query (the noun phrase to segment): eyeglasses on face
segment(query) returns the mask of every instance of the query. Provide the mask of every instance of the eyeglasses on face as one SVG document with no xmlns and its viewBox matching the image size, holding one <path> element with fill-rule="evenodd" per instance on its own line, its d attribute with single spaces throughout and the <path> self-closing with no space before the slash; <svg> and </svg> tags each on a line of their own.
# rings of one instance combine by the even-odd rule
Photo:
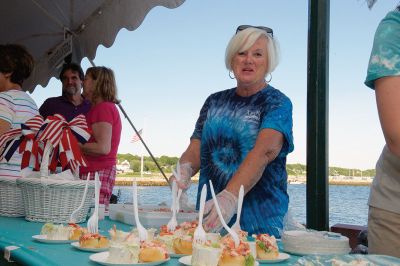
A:
<svg viewBox="0 0 400 266">
<path fill-rule="evenodd" d="M 264 31 L 272 37 L 273 37 L 273 30 L 271 28 L 263 26 L 259 26 L 245 25 L 240 25 L 236 30 L 236 31 L 235 35 L 236 34 L 241 31 L 248 28 L 256 28 Z"/>
</svg>

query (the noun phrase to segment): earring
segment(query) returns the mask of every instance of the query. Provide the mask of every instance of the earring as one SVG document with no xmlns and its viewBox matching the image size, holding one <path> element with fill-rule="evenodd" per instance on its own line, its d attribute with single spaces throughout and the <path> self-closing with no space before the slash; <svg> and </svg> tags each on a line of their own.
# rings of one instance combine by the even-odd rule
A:
<svg viewBox="0 0 400 266">
<path fill-rule="evenodd" d="M 270 79 L 268 80 L 269 81 L 265 80 L 267 84 L 268 83 L 272 80 L 272 73 L 267 73 L 270 75 Z"/>
<path fill-rule="evenodd" d="M 229 71 L 229 76 L 231 79 L 235 79 L 235 76 L 233 76 L 235 75 L 231 76 L 231 71 Z M 233 72 L 232 71 L 232 73 L 233 73 Z"/>
</svg>

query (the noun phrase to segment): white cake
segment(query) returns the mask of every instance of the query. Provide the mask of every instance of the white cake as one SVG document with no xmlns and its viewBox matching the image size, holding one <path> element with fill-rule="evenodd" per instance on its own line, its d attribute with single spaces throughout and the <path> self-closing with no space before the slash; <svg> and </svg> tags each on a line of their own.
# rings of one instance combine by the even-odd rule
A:
<svg viewBox="0 0 400 266">
<path fill-rule="evenodd" d="M 47 239 L 50 240 L 68 240 L 73 230 L 73 228 L 69 226 L 65 226 L 61 224 L 58 225 L 50 223 L 45 223 L 47 224 L 44 224 L 41 230 L 41 235 L 46 235 Z"/>
<path fill-rule="evenodd" d="M 282 235 L 282 241 L 283 249 L 287 252 L 295 254 L 304 255 L 326 255 L 343 254 L 347 254 L 351 251 L 348 238 L 337 233 L 328 232 L 324 231 L 300 230 L 293 230 L 291 231 L 284 231 Z"/>
<path fill-rule="evenodd" d="M 127 243 L 129 242 L 112 242 L 109 249 L 109 255 L 107 259 L 107 262 L 117 264 L 129 264 L 138 263 L 139 259 L 139 256 L 140 248 L 138 244 L 133 242 Z"/>
<path fill-rule="evenodd" d="M 220 248 L 217 244 L 216 246 L 210 245 L 212 246 L 197 244 L 193 244 L 193 251 L 191 261 L 191 265 L 194 266 L 217 266 L 222 252 L 222 248 Z"/>
</svg>

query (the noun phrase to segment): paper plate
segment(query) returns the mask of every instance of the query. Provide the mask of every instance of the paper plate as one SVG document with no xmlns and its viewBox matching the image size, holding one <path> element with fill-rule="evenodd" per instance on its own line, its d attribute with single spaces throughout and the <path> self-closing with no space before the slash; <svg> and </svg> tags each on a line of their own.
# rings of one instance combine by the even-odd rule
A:
<svg viewBox="0 0 400 266">
<path fill-rule="evenodd" d="M 313 255 L 317 256 L 332 255 L 346 255 L 344 254 L 340 254 L 343 252 L 339 252 L 335 250 L 320 250 L 317 252 L 314 251 L 310 249 L 309 251 L 296 251 L 288 250 L 284 248 L 281 249 L 281 250 L 287 253 L 298 256 L 306 256 Z M 348 254 L 351 250 L 345 253 Z"/>
<path fill-rule="evenodd" d="M 32 238 L 37 241 L 40 242 L 44 243 L 57 244 L 63 244 L 75 242 L 77 240 L 53 240 L 47 239 L 47 236 L 45 235 L 33 235 Z"/>
<path fill-rule="evenodd" d="M 193 256 L 185 256 L 181 257 L 178 261 L 182 264 L 191 266 L 189 265 L 191 265 L 191 257 Z"/>
<path fill-rule="evenodd" d="M 72 246 L 80 250 L 88 252 L 101 252 L 105 251 L 109 249 L 109 247 L 103 248 L 93 248 L 81 247 L 79 243 L 80 242 L 75 242 L 71 243 Z"/>
<path fill-rule="evenodd" d="M 276 263 L 284 261 L 290 258 L 290 255 L 286 253 L 280 252 L 278 257 L 275 259 L 257 259 L 258 262 L 263 263 Z"/>
<path fill-rule="evenodd" d="M 172 258 L 182 258 L 180 257 L 189 256 L 187 254 L 183 254 L 169 253 L 169 256 Z"/>
<path fill-rule="evenodd" d="M 388 256 L 382 255 L 371 255 L 351 254 L 346 255 L 335 255 L 313 256 L 307 256 L 297 259 L 296 265 L 329 265 L 333 265 L 333 263 L 337 263 L 334 265 L 400 265 L 400 259 L 395 257 Z"/>
<path fill-rule="evenodd" d="M 191 264 L 191 260 L 192 256 L 183 256 L 185 257 L 181 257 L 178 261 L 182 264 L 189 266 L 193 265 Z M 255 261 L 254 265 L 257 266 L 259 265 L 259 262 L 257 261 Z"/>
<path fill-rule="evenodd" d="M 170 258 L 160 261 L 155 262 L 141 263 L 123 264 L 106 262 L 109 255 L 109 252 L 101 252 L 92 255 L 88 258 L 92 261 L 98 263 L 102 265 L 109 266 L 150 266 L 159 265 L 164 263 L 170 260 Z"/>
</svg>

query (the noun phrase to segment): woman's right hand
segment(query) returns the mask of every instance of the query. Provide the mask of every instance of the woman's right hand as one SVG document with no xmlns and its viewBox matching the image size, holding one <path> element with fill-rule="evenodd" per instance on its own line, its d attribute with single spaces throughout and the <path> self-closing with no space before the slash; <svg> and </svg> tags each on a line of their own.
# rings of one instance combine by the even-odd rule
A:
<svg viewBox="0 0 400 266">
<path fill-rule="evenodd" d="M 185 191 L 190 187 L 191 183 L 190 177 L 188 180 L 184 180 L 184 182 L 181 182 L 183 181 L 177 179 L 174 175 L 171 175 L 168 180 L 168 181 L 170 185 L 171 186 L 172 186 L 172 182 L 175 181 L 179 189 L 183 189 L 181 190 Z"/>
<path fill-rule="evenodd" d="M 173 174 L 169 179 L 169 184 L 172 184 L 172 181 L 175 180 L 178 187 L 184 191 L 188 189 L 190 187 L 191 183 L 191 179 L 193 171 L 192 172 L 191 164 L 190 162 L 184 163 L 180 163 L 179 160 L 175 169 L 173 169 Z"/>
<path fill-rule="evenodd" d="M 227 224 L 237 212 L 237 207 L 238 197 L 232 193 L 225 189 L 217 194 L 216 197 L 219 206 L 224 220 Z M 204 214 L 204 219 L 203 223 L 206 231 L 211 232 L 219 232 L 223 227 L 213 200 L 214 199 L 210 199 L 205 203 Z"/>
</svg>

